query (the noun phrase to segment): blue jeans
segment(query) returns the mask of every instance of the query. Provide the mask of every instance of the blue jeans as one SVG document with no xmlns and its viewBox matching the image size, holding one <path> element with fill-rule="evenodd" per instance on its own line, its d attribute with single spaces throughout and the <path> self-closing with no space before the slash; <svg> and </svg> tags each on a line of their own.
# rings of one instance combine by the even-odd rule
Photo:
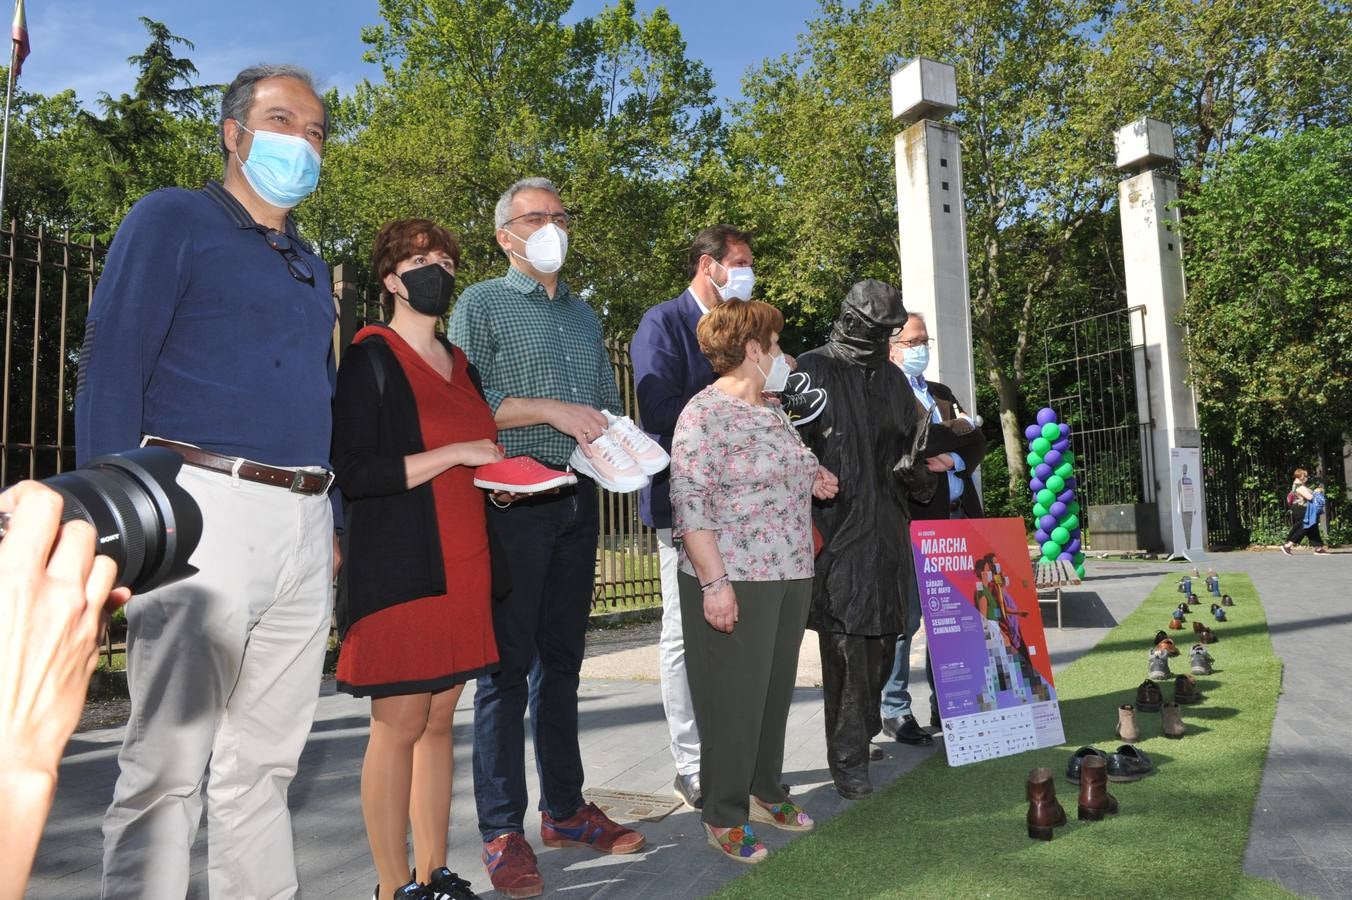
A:
<svg viewBox="0 0 1352 900">
<path fill-rule="evenodd" d="M 921 624 L 921 610 L 917 586 L 913 583 L 908 592 L 908 605 L 905 634 L 899 636 L 891 669 L 881 691 L 881 714 L 884 719 L 898 719 L 911 714 L 911 697 L 909 689 L 910 664 L 909 660 L 912 641 Z M 937 719 L 937 696 L 933 688 L 933 678 L 927 658 L 926 673 L 931 689 L 931 717 Z"/>
<path fill-rule="evenodd" d="M 518 501 L 506 510 L 489 509 L 488 524 L 500 542 L 511 568 L 512 590 L 505 599 L 493 602 L 493 618 L 500 659 L 500 671 L 476 680 L 473 760 L 474 788 L 481 835 L 485 842 L 510 831 L 521 833 L 528 800 L 524 767 L 524 715 L 529 707 L 541 794 L 539 808 L 557 820 L 570 817 L 582 807 L 583 770 L 578 743 L 577 693 L 585 643 L 585 631 L 593 595 L 599 521 L 595 486 L 580 476 L 578 485 L 558 495 Z"/>
</svg>

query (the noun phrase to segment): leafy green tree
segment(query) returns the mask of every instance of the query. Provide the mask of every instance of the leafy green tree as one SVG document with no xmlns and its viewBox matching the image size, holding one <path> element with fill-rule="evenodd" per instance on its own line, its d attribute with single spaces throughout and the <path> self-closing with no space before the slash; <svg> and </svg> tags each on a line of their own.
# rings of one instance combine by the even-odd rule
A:
<svg viewBox="0 0 1352 900">
<path fill-rule="evenodd" d="M 1183 315 L 1201 415 L 1209 430 L 1248 443 L 1271 441 L 1309 447 L 1343 433 L 1352 419 L 1352 236 L 1352 126 L 1310 130 L 1275 139 L 1255 139 L 1245 150 L 1217 156 L 1208 178 L 1184 200 L 1188 295 Z"/>
<path fill-rule="evenodd" d="M 566 277 L 602 312 L 608 333 L 623 334 L 633 327 L 644 308 L 679 291 L 681 250 L 701 222 L 691 225 L 687 189 L 693 170 L 716 149 L 719 123 L 706 67 L 687 58 L 681 35 L 663 8 L 638 17 L 632 0 L 625 0 L 573 25 L 561 22 L 570 0 L 537 0 L 509 3 L 498 0 L 381 0 L 382 25 L 365 30 L 369 58 L 382 66 L 385 85 L 365 85 L 339 103 L 319 194 L 299 214 L 331 259 L 362 264 L 376 229 L 387 219 L 422 214 L 449 226 L 462 238 L 462 279 L 465 283 L 500 273 L 505 262 L 494 240 L 493 211 L 498 195 L 515 179 L 534 174 L 553 178 L 576 219 Z"/>
</svg>

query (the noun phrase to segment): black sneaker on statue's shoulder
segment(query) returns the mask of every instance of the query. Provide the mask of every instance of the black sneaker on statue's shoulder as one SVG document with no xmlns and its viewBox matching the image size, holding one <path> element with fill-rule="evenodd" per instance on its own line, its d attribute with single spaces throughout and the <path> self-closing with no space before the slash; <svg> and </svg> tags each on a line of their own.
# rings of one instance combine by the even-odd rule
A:
<svg viewBox="0 0 1352 900">
<path fill-rule="evenodd" d="M 798 393 L 790 394 L 786 392 L 781 394 L 781 406 L 792 424 L 796 427 L 801 427 L 815 420 L 825 408 L 828 399 L 825 390 L 818 388 L 813 388 Z"/>
</svg>

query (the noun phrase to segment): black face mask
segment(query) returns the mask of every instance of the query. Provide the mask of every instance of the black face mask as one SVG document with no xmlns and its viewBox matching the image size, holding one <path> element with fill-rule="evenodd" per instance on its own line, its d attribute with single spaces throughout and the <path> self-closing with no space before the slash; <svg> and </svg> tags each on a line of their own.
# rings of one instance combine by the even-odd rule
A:
<svg viewBox="0 0 1352 900">
<path fill-rule="evenodd" d="M 455 277 L 439 263 L 434 263 L 406 271 L 399 276 L 407 291 L 409 305 L 416 311 L 423 314 L 436 317 L 444 316 L 448 310 L 455 291 Z"/>
</svg>

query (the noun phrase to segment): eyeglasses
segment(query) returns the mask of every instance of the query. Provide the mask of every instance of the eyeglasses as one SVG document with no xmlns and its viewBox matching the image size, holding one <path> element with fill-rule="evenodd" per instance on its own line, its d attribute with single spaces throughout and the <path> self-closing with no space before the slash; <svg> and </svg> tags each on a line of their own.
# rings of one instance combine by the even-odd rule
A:
<svg viewBox="0 0 1352 900">
<path fill-rule="evenodd" d="M 565 231 L 569 230 L 571 222 L 571 216 L 568 212 L 550 213 L 542 211 L 536 211 L 523 214 L 508 220 L 506 224 L 511 224 L 517 222 L 523 222 L 532 227 L 539 228 L 551 222 Z"/>
<path fill-rule="evenodd" d="M 311 286 L 315 285 L 315 280 L 313 271 L 309 264 L 299 253 L 292 238 L 283 232 L 270 228 L 264 230 L 260 226 L 259 230 L 270 247 L 279 253 L 285 261 L 289 272 L 293 278 Z"/>
<path fill-rule="evenodd" d="M 932 348 L 934 344 L 934 339 L 916 339 L 910 340 L 894 339 L 891 343 L 907 348 L 913 348 L 923 346 L 927 348 Z"/>
</svg>

